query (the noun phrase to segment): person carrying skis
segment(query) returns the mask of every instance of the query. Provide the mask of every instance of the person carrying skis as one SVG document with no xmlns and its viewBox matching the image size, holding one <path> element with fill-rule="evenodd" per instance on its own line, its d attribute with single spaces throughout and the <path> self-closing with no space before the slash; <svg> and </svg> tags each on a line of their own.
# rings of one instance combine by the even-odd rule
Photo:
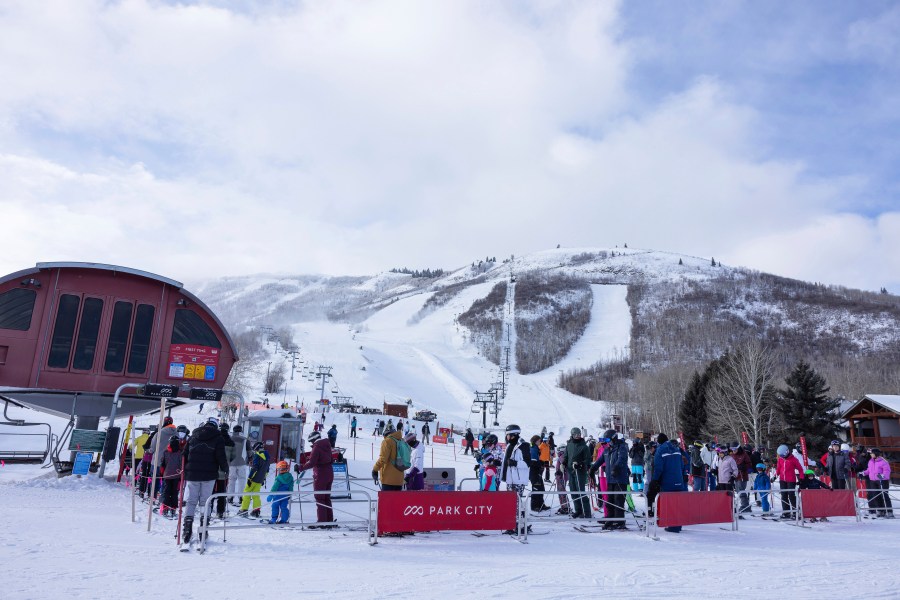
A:
<svg viewBox="0 0 900 600">
<path fill-rule="evenodd" d="M 757 474 L 754 480 L 753 488 L 758 494 L 764 515 L 770 513 L 769 495 L 769 490 L 771 490 L 771 480 L 767 472 L 766 464 L 758 463 L 756 466 Z"/>
<path fill-rule="evenodd" d="M 184 452 L 185 507 L 184 512 L 183 543 L 189 543 L 192 535 L 192 527 L 197 506 L 205 506 L 207 500 L 212 493 L 219 470 L 227 470 L 228 466 L 224 443 L 215 422 L 210 421 L 193 431 Z M 208 519 L 209 515 L 205 514 L 200 517 L 201 527 Z"/>
<path fill-rule="evenodd" d="M 404 478 L 407 491 L 416 491 L 425 489 L 424 472 L 424 446 L 418 442 L 415 432 L 408 432 L 404 439 L 411 449 L 411 454 L 410 459 L 411 465 Z"/>
<path fill-rule="evenodd" d="M 312 468 L 313 474 L 313 491 L 330 491 L 334 479 L 332 446 L 330 440 L 326 438 L 322 438 L 320 433 L 314 431 L 308 437 L 311 447 L 310 453 L 304 465 L 295 465 L 295 469 L 298 473 Z M 331 523 L 334 521 L 331 496 L 327 494 L 314 494 L 317 510 L 317 521 L 324 525 L 312 527 L 317 528 L 332 527 Z"/>
<path fill-rule="evenodd" d="M 794 491 L 798 481 L 803 476 L 804 470 L 797 458 L 790 451 L 787 445 L 782 444 L 777 449 L 778 458 L 776 468 L 776 476 L 780 482 L 782 510 L 781 519 L 793 519 L 796 508 L 796 495 Z"/>
<path fill-rule="evenodd" d="M 294 479 L 289 471 L 289 467 L 287 461 L 279 461 L 276 466 L 276 477 L 271 490 L 272 494 L 267 497 L 267 501 L 271 503 L 271 517 L 268 521 L 269 524 L 281 524 L 288 523 L 290 516 L 290 494 L 277 494 L 274 492 L 289 492 L 293 490 L 294 483 Z"/>
<path fill-rule="evenodd" d="M 267 453 L 265 452 L 263 443 L 257 442 L 253 447 L 253 454 L 249 469 L 249 475 L 244 488 L 242 492 L 259 492 L 265 482 L 269 467 L 269 458 Z M 244 517 L 253 516 L 251 517 L 260 518 L 261 500 L 259 495 L 252 496 L 243 496 L 240 509 L 236 516 Z M 251 501 L 254 509 L 250 512 Z"/>
<path fill-rule="evenodd" d="M 590 499 L 584 492 L 589 474 L 589 469 L 591 465 L 591 458 L 589 449 L 581 434 L 581 428 L 573 427 L 570 432 L 571 436 L 565 447 L 566 460 L 569 476 L 569 488 L 572 493 L 572 503 L 573 507 L 572 518 L 592 518 Z"/>
<path fill-rule="evenodd" d="M 609 429 L 603 435 L 601 439 L 609 440 L 609 445 L 595 462 L 590 467 L 591 474 L 597 470 L 602 465 L 606 465 L 607 492 L 625 492 L 628 484 L 628 450 L 627 445 L 619 434 L 613 429 Z M 625 494 L 608 494 L 605 504 L 609 508 L 607 518 L 602 525 L 604 530 L 626 529 L 624 518 Z"/>
</svg>

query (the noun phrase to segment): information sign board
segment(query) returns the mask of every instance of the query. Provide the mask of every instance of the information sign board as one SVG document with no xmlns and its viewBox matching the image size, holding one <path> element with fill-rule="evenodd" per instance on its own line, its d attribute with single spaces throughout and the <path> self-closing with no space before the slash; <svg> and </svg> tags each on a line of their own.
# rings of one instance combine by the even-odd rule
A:
<svg viewBox="0 0 900 600">
<path fill-rule="evenodd" d="M 93 458 L 93 452 L 78 452 L 74 460 L 72 474 L 75 475 L 88 475 Z"/>
<path fill-rule="evenodd" d="M 209 381 L 215 380 L 219 358 L 219 349 L 211 347 L 182 344 L 171 344 L 169 350 L 169 365 L 168 378 L 174 379 Z"/>
<path fill-rule="evenodd" d="M 74 429 L 71 435 L 68 448 L 71 451 L 102 452 L 105 443 L 106 435 L 106 431 L 100 431 L 81 429 Z"/>
</svg>

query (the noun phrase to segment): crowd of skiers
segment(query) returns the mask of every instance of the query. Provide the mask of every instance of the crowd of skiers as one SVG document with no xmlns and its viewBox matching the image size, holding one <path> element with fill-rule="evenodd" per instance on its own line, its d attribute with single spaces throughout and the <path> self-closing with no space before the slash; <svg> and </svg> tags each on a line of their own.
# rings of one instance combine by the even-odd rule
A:
<svg viewBox="0 0 900 600">
<path fill-rule="evenodd" d="M 660 492 L 722 490 L 732 491 L 737 495 L 739 519 L 751 511 L 751 497 L 755 493 L 763 514 L 773 513 L 770 501 L 773 481 L 779 482 L 782 520 L 795 517 L 797 489 L 847 489 L 851 478 L 857 478 L 857 489 L 866 489 L 870 513 L 877 517 L 894 518 L 889 494 L 890 466 L 878 448 L 867 450 L 833 441 L 814 469 L 805 467 L 799 444 L 792 450 L 786 445 L 779 446 L 773 461 L 763 449 L 741 444 L 721 445 L 697 441 L 688 448 L 662 434 L 646 444 L 638 438 L 629 445 L 622 434 L 610 428 L 597 439 L 585 437 L 583 428 L 572 428 L 567 442 L 558 448 L 546 431 L 525 442 L 517 425 L 506 427 L 504 443 L 494 433 L 482 437 L 480 450 L 475 454 L 480 490 L 497 491 L 500 483 L 520 493 L 531 484 L 531 512 L 539 513 L 551 509 L 546 498 L 555 494 L 561 499 L 558 514 L 566 514 L 574 518 L 593 518 L 591 496 L 602 506 L 604 529 L 625 529 L 625 505 L 634 510 L 629 492 L 641 492 L 646 496 L 649 516 L 653 516 L 654 500 Z M 555 460 L 555 491 L 546 492 L 551 460 Z M 831 482 L 831 486 L 819 479 L 819 474 Z M 599 491 L 593 494 L 585 493 L 586 488 Z M 678 526 L 669 531 L 681 531 Z"/>
</svg>

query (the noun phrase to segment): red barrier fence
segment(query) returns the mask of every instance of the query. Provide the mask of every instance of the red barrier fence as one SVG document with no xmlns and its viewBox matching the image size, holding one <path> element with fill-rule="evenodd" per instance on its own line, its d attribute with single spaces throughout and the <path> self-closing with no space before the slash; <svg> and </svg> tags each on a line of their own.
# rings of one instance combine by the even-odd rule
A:
<svg viewBox="0 0 900 600">
<path fill-rule="evenodd" d="M 801 518 L 817 518 L 843 516 L 857 516 L 853 492 L 849 490 L 808 489 L 799 491 L 800 499 L 800 508 Z"/>
<path fill-rule="evenodd" d="M 378 492 L 377 533 L 450 530 L 511 530 L 517 527 L 517 495 L 514 491 L 494 492 L 454 492 L 442 491 L 436 492 L 417 491 L 413 492 Z"/>
<path fill-rule="evenodd" d="M 657 498 L 657 507 L 656 511 L 657 525 L 661 527 L 667 527 L 714 523 L 734 523 L 733 493 L 729 491 L 713 491 L 709 492 L 662 492 Z"/>
</svg>

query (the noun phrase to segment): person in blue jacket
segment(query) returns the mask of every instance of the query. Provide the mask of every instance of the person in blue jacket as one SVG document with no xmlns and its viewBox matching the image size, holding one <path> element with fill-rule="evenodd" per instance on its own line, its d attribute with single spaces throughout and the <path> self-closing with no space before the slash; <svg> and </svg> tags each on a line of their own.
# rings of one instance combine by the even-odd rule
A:
<svg viewBox="0 0 900 600">
<path fill-rule="evenodd" d="M 656 482 L 661 492 L 678 492 L 687 491 L 684 479 L 684 464 L 680 448 L 662 432 L 657 437 L 658 447 L 655 454 L 652 481 Z M 681 526 L 665 527 L 667 532 L 679 533 L 683 530 Z"/>
<path fill-rule="evenodd" d="M 756 466 L 757 475 L 754 481 L 753 488 L 758 494 L 764 515 L 770 512 L 769 497 L 768 490 L 771 490 L 771 480 L 767 472 L 766 465 L 762 463 L 758 463 Z"/>
<path fill-rule="evenodd" d="M 607 492 L 623 492 L 627 489 L 629 472 L 628 467 L 628 448 L 621 435 L 612 429 L 608 429 L 599 441 L 608 441 L 609 445 L 600 457 L 591 466 L 589 472 L 592 478 L 601 465 L 606 464 Z M 607 530 L 616 529 L 626 529 L 624 517 L 625 494 L 608 494 L 608 520 L 603 521 L 603 529 Z"/>
<path fill-rule="evenodd" d="M 268 521 L 269 525 L 277 523 L 281 524 L 288 523 L 290 516 L 290 494 L 277 494 L 274 492 L 288 492 L 293 490 L 294 484 L 294 480 L 289 471 L 289 464 L 285 461 L 279 461 L 276 466 L 276 470 L 277 476 L 271 490 L 272 494 L 267 497 L 267 501 L 271 503 L 271 517 Z"/>
</svg>

